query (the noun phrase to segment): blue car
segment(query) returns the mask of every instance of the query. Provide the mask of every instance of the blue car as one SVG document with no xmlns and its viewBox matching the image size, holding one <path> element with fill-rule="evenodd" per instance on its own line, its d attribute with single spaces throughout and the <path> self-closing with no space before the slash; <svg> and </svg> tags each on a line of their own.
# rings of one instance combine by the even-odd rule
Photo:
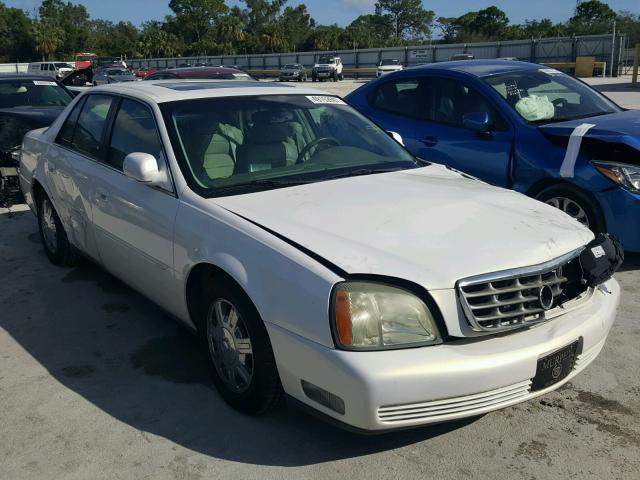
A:
<svg viewBox="0 0 640 480">
<path fill-rule="evenodd" d="M 625 110 L 581 81 L 553 69 L 532 63 L 498 60 L 472 60 L 440 63 L 411 68 L 381 78 L 364 85 L 345 98 L 348 102 L 386 130 L 400 134 L 407 149 L 420 158 L 448 165 L 496 185 L 516 190 L 559 208 L 595 231 L 607 231 L 620 238 L 627 251 L 640 252 L 640 111 Z"/>
</svg>

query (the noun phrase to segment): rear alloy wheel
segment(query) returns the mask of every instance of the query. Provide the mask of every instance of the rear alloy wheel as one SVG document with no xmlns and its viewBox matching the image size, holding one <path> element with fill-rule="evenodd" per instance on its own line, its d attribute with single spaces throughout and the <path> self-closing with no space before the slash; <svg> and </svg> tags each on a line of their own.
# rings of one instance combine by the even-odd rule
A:
<svg viewBox="0 0 640 480">
<path fill-rule="evenodd" d="M 280 403 L 283 393 L 270 341 L 264 324 L 254 306 L 239 287 L 232 285 L 227 277 L 214 277 L 215 292 L 211 291 L 206 295 L 209 299 L 204 326 L 204 334 L 211 364 L 213 368 L 214 384 L 225 401 L 234 408 L 245 413 L 262 413 L 273 409 Z"/>
<path fill-rule="evenodd" d="M 39 230 L 40 236 L 46 255 L 53 264 L 61 266 L 72 266 L 78 261 L 74 247 L 69 242 L 59 217 L 50 200 L 44 193 L 38 198 L 37 207 L 37 213 Z"/>
<path fill-rule="evenodd" d="M 577 188 L 569 185 L 558 185 L 547 188 L 538 194 L 537 199 L 545 203 L 561 210 L 596 233 L 605 231 L 605 221 L 599 206 L 586 194 Z"/>
</svg>

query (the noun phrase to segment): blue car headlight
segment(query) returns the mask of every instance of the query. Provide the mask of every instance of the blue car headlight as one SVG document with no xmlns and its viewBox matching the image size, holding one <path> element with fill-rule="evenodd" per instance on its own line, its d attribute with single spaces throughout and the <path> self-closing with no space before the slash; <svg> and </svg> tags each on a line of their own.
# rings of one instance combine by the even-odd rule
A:
<svg viewBox="0 0 640 480">
<path fill-rule="evenodd" d="M 599 172 L 620 186 L 635 193 L 640 193 L 640 166 L 606 161 L 592 161 L 593 164 Z"/>
</svg>

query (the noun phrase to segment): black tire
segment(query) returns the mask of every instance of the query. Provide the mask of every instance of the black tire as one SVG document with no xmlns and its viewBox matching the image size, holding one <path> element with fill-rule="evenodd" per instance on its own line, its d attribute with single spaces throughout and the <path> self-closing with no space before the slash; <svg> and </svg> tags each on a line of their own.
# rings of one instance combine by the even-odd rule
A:
<svg viewBox="0 0 640 480">
<path fill-rule="evenodd" d="M 312 76 L 312 82 L 317 82 L 317 78 L 314 74 L 314 76 Z"/>
<path fill-rule="evenodd" d="M 40 194 L 37 199 L 37 213 L 40 238 L 45 252 L 50 261 L 54 264 L 60 266 L 73 266 L 77 264 L 78 256 L 75 248 L 71 245 L 58 215 L 53 205 L 46 194 Z M 55 226 L 55 234 L 51 234 L 49 229 L 49 234 L 45 233 L 46 226 L 51 221 Z"/>
<path fill-rule="evenodd" d="M 273 352 L 266 328 L 255 307 L 243 290 L 229 278 L 223 275 L 218 275 L 208 282 L 203 295 L 203 308 L 200 309 L 204 317 L 199 320 L 199 329 L 201 338 L 206 349 L 212 372 L 214 384 L 225 402 L 235 409 L 245 413 L 256 414 L 266 413 L 278 407 L 281 403 L 284 394 L 277 369 Z M 216 301 L 224 301 L 234 306 L 239 315 L 238 325 L 243 324 L 243 333 L 250 339 L 252 372 L 250 381 L 243 391 L 235 391 L 222 376 L 220 365 L 216 366 L 214 340 L 210 340 L 211 329 L 214 329 L 215 305 Z M 234 328 L 233 342 L 237 337 Z M 213 320 L 208 321 L 211 315 Z"/>
<path fill-rule="evenodd" d="M 580 189 L 571 185 L 554 185 L 543 190 L 536 195 L 536 199 L 560 209 L 587 226 L 593 231 L 597 233 L 606 232 L 606 223 L 601 208 L 591 196 Z M 580 208 L 584 214 L 580 213 Z"/>
<path fill-rule="evenodd" d="M 339 80 L 342 81 L 344 80 L 344 76 L 343 73 L 340 73 L 338 77 Z"/>
</svg>

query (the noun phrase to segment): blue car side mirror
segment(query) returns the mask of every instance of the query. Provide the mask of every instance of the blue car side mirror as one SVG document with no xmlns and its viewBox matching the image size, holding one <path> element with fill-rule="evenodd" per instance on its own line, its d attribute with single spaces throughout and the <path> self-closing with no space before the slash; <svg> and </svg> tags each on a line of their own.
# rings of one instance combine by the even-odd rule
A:
<svg viewBox="0 0 640 480">
<path fill-rule="evenodd" d="M 481 133 L 488 133 L 490 125 L 489 116 L 488 112 L 471 112 L 463 115 L 463 126 L 468 129 L 474 131 Z"/>
</svg>

